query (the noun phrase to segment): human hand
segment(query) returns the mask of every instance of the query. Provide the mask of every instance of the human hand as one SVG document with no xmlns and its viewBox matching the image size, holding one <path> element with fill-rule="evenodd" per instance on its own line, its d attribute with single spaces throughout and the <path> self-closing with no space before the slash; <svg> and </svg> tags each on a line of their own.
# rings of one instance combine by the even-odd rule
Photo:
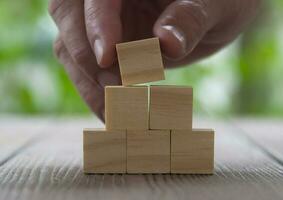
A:
<svg viewBox="0 0 283 200">
<path fill-rule="evenodd" d="M 58 27 L 59 31 L 59 36 L 54 45 L 56 55 L 65 67 L 79 91 L 81 95 L 93 111 L 102 119 L 104 119 L 104 86 L 120 84 L 119 70 L 116 61 L 115 44 L 120 42 L 148 38 L 154 36 L 159 37 L 166 67 L 173 67 L 182 64 L 187 64 L 211 54 L 217 51 L 230 42 L 234 40 L 237 36 L 252 19 L 255 15 L 259 4 L 259 0 L 156 0 L 51 0 L 49 9 L 50 13 Z"/>
</svg>

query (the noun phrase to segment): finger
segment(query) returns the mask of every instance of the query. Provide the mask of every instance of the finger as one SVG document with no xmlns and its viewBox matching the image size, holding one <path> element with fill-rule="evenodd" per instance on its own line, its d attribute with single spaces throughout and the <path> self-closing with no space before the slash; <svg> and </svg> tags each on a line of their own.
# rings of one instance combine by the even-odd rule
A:
<svg viewBox="0 0 283 200">
<path fill-rule="evenodd" d="M 198 0 L 179 0 L 181 1 L 176 1 L 169 5 L 162 14 L 157 21 L 154 26 L 154 34 L 160 38 L 161 44 L 162 49 L 165 55 L 173 59 L 181 59 L 187 56 L 196 46 L 210 28 L 216 23 L 219 18 L 218 14 L 219 12 L 219 7 L 216 7 L 214 2 L 209 0 L 204 1 Z"/>
<path fill-rule="evenodd" d="M 56 55 L 60 61 L 64 66 L 71 79 L 77 87 L 78 90 L 83 99 L 84 99 L 93 112 L 96 113 L 99 118 L 103 121 L 104 121 L 104 92 L 103 87 L 101 87 L 98 83 L 93 81 L 93 80 L 88 78 L 76 65 L 73 61 L 62 39 L 60 38 L 59 38 L 55 41 L 54 46 L 54 51 Z"/>
<path fill-rule="evenodd" d="M 88 38 L 93 50 L 94 50 L 97 62 L 101 67 L 109 67 L 114 63 L 116 56 L 115 48 L 115 44 L 120 42 L 122 39 L 122 27 L 120 17 L 120 15 L 122 0 L 85 0 L 85 5 L 84 3 L 85 11 L 86 30 L 87 32 Z"/>
<path fill-rule="evenodd" d="M 85 74 L 87 77 L 91 78 L 95 77 L 99 68 L 96 63 L 96 60 L 91 48 L 91 47 L 87 38 L 84 21 L 84 13 L 83 0 L 52 0 L 49 7 L 49 11 L 55 22 L 59 30 L 61 39 L 62 39 L 72 59 L 76 64 Z"/>
</svg>

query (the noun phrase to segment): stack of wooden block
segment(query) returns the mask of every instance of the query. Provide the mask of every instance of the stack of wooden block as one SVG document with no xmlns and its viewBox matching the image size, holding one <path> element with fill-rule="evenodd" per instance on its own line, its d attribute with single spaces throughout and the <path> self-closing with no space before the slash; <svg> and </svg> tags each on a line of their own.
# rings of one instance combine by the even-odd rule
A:
<svg viewBox="0 0 283 200">
<path fill-rule="evenodd" d="M 130 86 L 134 84 L 155 81 L 164 79 L 164 70 L 160 51 L 159 42 L 157 38 L 143 40 L 119 44 L 116 45 L 123 86 L 107 86 L 105 89 L 105 110 L 106 129 L 84 129 L 84 173 L 174 173 L 197 174 L 209 174 L 213 173 L 214 160 L 214 131 L 207 129 L 192 129 L 192 114 L 193 92 L 192 88 L 179 86 Z"/>
</svg>

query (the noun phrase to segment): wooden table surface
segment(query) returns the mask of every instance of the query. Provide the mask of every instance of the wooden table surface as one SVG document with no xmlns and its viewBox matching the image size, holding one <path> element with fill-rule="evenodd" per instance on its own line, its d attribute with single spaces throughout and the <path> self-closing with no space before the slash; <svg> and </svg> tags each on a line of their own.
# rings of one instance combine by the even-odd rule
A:
<svg viewBox="0 0 283 200">
<path fill-rule="evenodd" d="M 216 120 L 194 119 L 194 127 L 211 128 L 216 129 L 215 154 L 215 174 L 211 176 L 206 175 L 85 175 L 82 171 L 82 129 L 88 127 L 103 127 L 96 119 L 88 118 L 74 118 L 70 119 L 62 118 L 43 118 L 9 117 L 0 117 L 0 199 L 6 200 L 11 199 L 37 199 L 41 200 L 50 199 L 54 200 L 59 199 L 138 199 L 213 199 L 217 200 L 224 199 L 273 199 L 283 199 L 283 125 L 282 120 L 248 119 Z"/>
</svg>

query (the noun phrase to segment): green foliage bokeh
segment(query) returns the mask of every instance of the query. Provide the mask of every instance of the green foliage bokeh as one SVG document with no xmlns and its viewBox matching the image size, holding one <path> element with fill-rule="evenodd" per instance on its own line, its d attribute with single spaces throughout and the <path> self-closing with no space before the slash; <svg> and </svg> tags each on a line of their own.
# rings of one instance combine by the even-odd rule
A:
<svg viewBox="0 0 283 200">
<path fill-rule="evenodd" d="M 265 1 L 262 11 L 254 24 L 232 44 L 217 54 L 191 66 L 166 71 L 166 80 L 159 84 L 169 84 L 190 85 L 194 87 L 194 97 L 195 111 L 200 113 L 207 110 L 216 115 L 221 116 L 229 114 L 235 114 L 265 116 L 283 116 L 283 81 L 281 77 L 283 73 L 283 29 L 281 20 L 283 16 L 283 0 L 277 0 Z M 49 114 L 53 115 L 80 114 L 89 114 L 90 112 L 66 74 L 63 67 L 57 62 L 52 52 L 52 42 L 56 34 L 56 29 L 47 12 L 47 1 L 37 0 L 25 0 L 16 2 L 10 1 L 0 1 L 0 113 L 27 114 Z"/>
</svg>

